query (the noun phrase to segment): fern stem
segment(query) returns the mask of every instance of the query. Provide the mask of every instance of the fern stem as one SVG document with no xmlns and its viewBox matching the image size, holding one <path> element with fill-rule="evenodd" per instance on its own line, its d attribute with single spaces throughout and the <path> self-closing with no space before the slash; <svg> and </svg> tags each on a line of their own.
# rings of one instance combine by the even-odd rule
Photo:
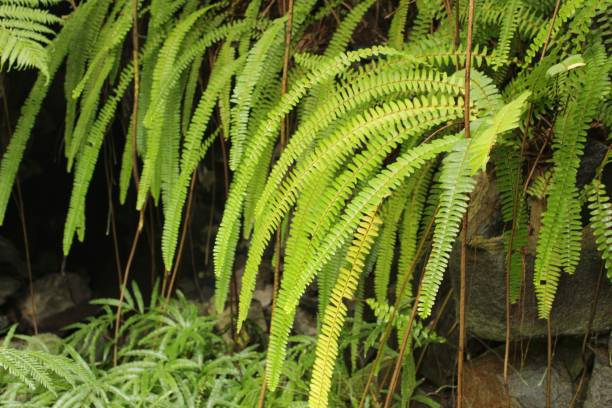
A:
<svg viewBox="0 0 612 408">
<path fill-rule="evenodd" d="M 547 359 L 546 382 L 546 408 L 552 408 L 552 359 L 553 355 L 552 350 L 552 328 L 550 314 L 549 314 L 547 319 Z"/>
<path fill-rule="evenodd" d="M 133 260 L 134 260 L 135 252 L 143 229 L 144 221 L 144 216 L 148 201 L 147 199 L 139 213 L 139 218 L 134 238 L 131 247 L 128 259 L 125 268 L 123 276 L 123 280 L 121 283 L 120 292 L 115 319 L 114 345 L 113 346 L 113 367 L 117 367 L 119 337 L 121 320 L 122 307 L 125 296 L 125 293 L 128 281 L 129 274 Z"/>
<path fill-rule="evenodd" d="M 463 373 L 465 341 L 465 317 L 466 295 L 466 273 L 467 240 L 468 218 L 468 211 L 466 211 L 463 220 L 463 226 L 461 232 L 460 277 L 459 310 L 459 341 L 457 355 L 457 400 L 456 404 L 457 408 L 462 408 L 463 404 Z M 466 139 L 471 138 L 470 129 L 470 94 L 471 82 L 470 78 L 471 70 L 473 30 L 474 8 L 474 0 L 469 1 L 465 71 L 465 107 L 464 126 Z"/>
<path fill-rule="evenodd" d="M 117 283 L 121 283 L 121 264 L 115 218 L 115 214 L 112 197 L 112 177 L 108 157 L 108 152 L 107 145 L 104 144 L 103 156 L 104 162 L 104 170 L 107 189 L 108 217 L 107 229 L 106 234 L 108 235 L 109 222 L 110 226 L 113 243 L 114 257 L 117 276 Z"/>
</svg>

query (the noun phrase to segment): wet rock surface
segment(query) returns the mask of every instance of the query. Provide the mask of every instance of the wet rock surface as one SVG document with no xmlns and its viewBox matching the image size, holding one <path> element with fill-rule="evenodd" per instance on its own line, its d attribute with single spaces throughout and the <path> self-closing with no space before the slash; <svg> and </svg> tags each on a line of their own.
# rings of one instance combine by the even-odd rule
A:
<svg viewBox="0 0 612 408">
<path fill-rule="evenodd" d="M 589 408 L 612 407 L 612 363 L 610 359 L 610 355 L 608 351 L 600 348 L 595 350 L 594 355 L 594 364 L 588 386 L 586 399 L 584 403 L 584 408 Z"/>
<path fill-rule="evenodd" d="M 54 317 L 60 314 L 85 303 L 91 298 L 91 292 L 87 280 L 81 276 L 73 273 L 53 273 L 45 276 L 33 282 L 33 297 L 28 293 L 21 301 L 19 305 L 20 316 L 32 327 L 34 324 L 34 318 L 36 318 L 38 326 L 44 327 L 53 325 L 51 321 Z"/>
<path fill-rule="evenodd" d="M 501 341 L 505 339 L 505 253 L 502 235 L 503 231 L 499 200 L 494 176 L 490 172 L 479 176 L 469 209 L 468 248 L 467 260 L 468 276 L 466 320 L 468 334 L 484 339 Z M 604 278 L 598 292 L 597 285 L 603 267 L 601 257 L 597 251 L 594 236 L 587 225 L 583 230 L 583 241 L 580 262 L 574 275 L 562 274 L 552 312 L 552 329 L 554 335 L 576 335 L 585 333 L 589 324 L 589 319 L 594 309 L 591 332 L 605 332 L 612 328 L 612 284 Z M 546 321 L 538 318 L 533 282 L 533 269 L 536 237 L 533 232 L 525 251 L 525 285 L 522 300 L 511 308 L 511 340 L 532 337 L 542 337 L 546 335 Z M 460 249 L 457 242 L 450 257 L 449 271 L 453 285 L 458 290 Z M 542 203 L 532 203 L 533 209 Z M 538 209 L 531 212 L 533 218 Z M 539 222 L 532 219 L 532 223 Z"/>
<path fill-rule="evenodd" d="M 474 407 L 500 408 L 510 406 L 514 408 L 540 408 L 546 406 L 546 354 L 539 351 L 530 353 L 522 363 L 519 359 L 513 360 L 509 370 L 508 383 L 508 397 L 505 392 L 503 376 L 503 348 L 498 348 L 466 363 L 464 374 L 465 383 L 464 388 L 464 395 L 467 406 Z M 560 359 L 555 359 L 553 363 L 551 398 L 553 407 L 567 407 L 572 399 L 574 392 L 574 387 L 571 376 Z"/>
</svg>

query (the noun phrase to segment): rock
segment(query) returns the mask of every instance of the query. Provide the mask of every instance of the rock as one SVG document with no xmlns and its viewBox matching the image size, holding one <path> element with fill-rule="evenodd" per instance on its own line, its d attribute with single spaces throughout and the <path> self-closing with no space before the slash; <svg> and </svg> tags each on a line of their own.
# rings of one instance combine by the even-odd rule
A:
<svg viewBox="0 0 612 408">
<path fill-rule="evenodd" d="M 539 352 L 531 353 L 523 364 L 516 360 L 509 371 L 509 401 L 507 400 L 503 382 L 503 347 L 495 351 L 487 353 L 473 360 L 467 362 L 464 371 L 464 401 L 466 406 L 474 407 L 505 408 L 509 406 L 515 408 L 540 408 L 546 406 L 546 360 L 545 353 Z M 573 387 L 570 376 L 560 361 L 554 360 L 553 365 L 552 388 L 552 407 L 567 407 L 573 396 Z"/>
<path fill-rule="evenodd" d="M 0 236 L 0 273 L 15 278 L 23 278 L 27 277 L 25 266 L 20 256 L 19 252 L 12 243 L 12 242 L 7 239 Z"/>
<path fill-rule="evenodd" d="M 468 234 L 467 273 L 468 279 L 466 321 L 468 334 L 490 340 L 503 341 L 505 337 L 505 254 L 502 232 L 503 228 L 496 184 L 493 176 L 488 173 L 479 175 L 468 213 Z M 580 262 L 574 275 L 562 274 L 552 312 L 552 327 L 555 335 L 583 335 L 587 328 L 602 264 L 591 230 L 588 226 L 583 229 L 583 241 Z M 525 257 L 525 292 L 519 305 L 512 306 L 511 339 L 546 336 L 546 321 L 538 318 L 533 282 L 533 270 L 536 238 L 533 233 Z M 612 284 L 603 279 L 591 328 L 592 333 L 612 330 Z M 456 242 L 448 265 L 452 283 L 458 294 L 459 278 L 460 244 Z M 531 219 L 533 225 L 540 221 Z M 537 210 L 533 207 L 532 218 Z"/>
<path fill-rule="evenodd" d="M 294 328 L 296 333 L 298 334 L 310 336 L 316 336 L 317 332 L 317 326 L 316 319 L 302 308 L 298 308 L 295 319 Z"/>
<path fill-rule="evenodd" d="M 259 328 L 264 333 L 268 331 L 267 322 L 265 317 L 263 305 L 258 301 L 253 301 L 249 310 L 247 319 Z"/>
<path fill-rule="evenodd" d="M 44 276 L 33 283 L 34 299 L 28 294 L 20 303 L 19 308 L 22 318 L 33 327 L 33 316 L 36 315 L 38 326 L 53 326 L 49 321 L 55 316 L 91 298 L 91 291 L 85 279 L 79 275 L 71 273 L 62 274 L 56 273 Z"/>
<path fill-rule="evenodd" d="M 21 282 L 18 280 L 9 276 L 1 275 L 0 278 L 0 306 L 6 303 L 9 298 L 19 290 L 21 286 Z"/>
<path fill-rule="evenodd" d="M 605 349 L 596 349 L 595 352 L 594 364 L 590 380 L 588 384 L 587 395 L 584 405 L 584 408 L 593 408 L 612 407 L 612 366 L 609 359 L 608 354 Z"/>
<path fill-rule="evenodd" d="M 271 305 L 272 301 L 273 289 L 273 284 L 267 284 L 262 288 L 256 289 L 253 294 L 254 299 L 258 300 L 262 307 L 265 308 Z"/>
</svg>

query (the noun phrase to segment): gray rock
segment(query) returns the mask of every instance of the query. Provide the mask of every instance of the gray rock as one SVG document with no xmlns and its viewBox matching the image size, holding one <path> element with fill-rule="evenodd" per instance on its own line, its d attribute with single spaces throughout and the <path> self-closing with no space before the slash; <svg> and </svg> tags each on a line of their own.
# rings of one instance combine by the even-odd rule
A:
<svg viewBox="0 0 612 408">
<path fill-rule="evenodd" d="M 39 326 L 45 326 L 49 325 L 47 321 L 54 316 L 91 298 L 91 291 L 86 280 L 79 275 L 71 273 L 62 274 L 56 273 L 47 275 L 35 281 L 33 285 L 34 296 L 32 298 L 28 293 L 19 305 L 20 312 L 22 317 L 28 324 L 33 325 L 35 315 Z"/>
<path fill-rule="evenodd" d="M 519 403 L 524 408 L 540 408 L 546 406 L 546 361 L 535 362 L 531 361 L 518 371 L 513 371 L 509 378 L 509 385 L 510 393 Z M 560 365 L 554 364 L 552 372 L 551 399 L 553 407 L 568 407 L 573 395 L 573 388 L 571 380 L 568 373 Z"/>
<path fill-rule="evenodd" d="M 273 292 L 273 284 L 267 284 L 261 288 L 259 288 L 254 291 L 253 298 L 259 301 L 259 302 L 263 308 L 270 306 L 272 302 Z"/>
<path fill-rule="evenodd" d="M 317 332 L 317 325 L 315 317 L 310 314 L 302 308 L 298 308 L 295 319 L 294 328 L 296 333 L 298 334 L 310 336 L 316 336 Z"/>
<path fill-rule="evenodd" d="M 530 354 L 524 363 L 514 361 L 509 371 L 508 384 L 508 400 L 503 383 L 503 347 L 485 354 L 471 361 L 467 362 L 464 373 L 464 400 L 466 406 L 472 407 L 505 408 L 509 406 L 513 408 L 540 408 L 546 406 L 546 360 L 545 353 L 538 352 Z M 574 390 L 570 376 L 560 361 L 553 361 L 551 397 L 553 407 L 567 407 L 572 399 Z"/>
<path fill-rule="evenodd" d="M 0 278 L 0 306 L 6 303 L 9 297 L 16 293 L 20 289 L 21 285 L 21 281 L 9 276 L 3 275 Z"/>
<path fill-rule="evenodd" d="M 587 390 L 587 397 L 584 404 L 584 408 L 593 408 L 612 407 L 612 365 L 609 359 L 608 354 L 604 349 L 597 349 L 595 352 L 594 364 Z"/>
<path fill-rule="evenodd" d="M 16 278 L 26 278 L 26 273 L 25 266 L 20 256 L 19 252 L 15 247 L 12 242 L 0 235 L 0 273 Z"/>
<path fill-rule="evenodd" d="M 485 339 L 503 341 L 505 336 L 505 253 L 501 228 L 502 224 L 500 208 L 495 179 L 489 174 L 480 176 L 469 209 L 467 271 L 468 281 L 466 319 L 468 334 Z M 576 335 L 585 333 L 591 313 L 597 282 L 603 266 L 591 231 L 588 226 L 583 229 L 583 243 L 580 262 L 574 275 L 562 274 L 552 312 L 552 327 L 555 335 Z M 520 304 L 511 307 L 511 339 L 546 336 L 546 321 L 538 318 L 533 282 L 533 269 L 536 237 L 534 232 L 530 238 L 525 257 L 525 290 Z M 600 289 L 591 330 L 595 332 L 612 330 L 612 285 L 605 278 Z M 456 242 L 448 267 L 452 283 L 458 290 L 459 276 L 460 245 Z M 539 222 L 538 213 L 538 203 L 532 203 L 531 225 L 536 227 Z"/>
</svg>

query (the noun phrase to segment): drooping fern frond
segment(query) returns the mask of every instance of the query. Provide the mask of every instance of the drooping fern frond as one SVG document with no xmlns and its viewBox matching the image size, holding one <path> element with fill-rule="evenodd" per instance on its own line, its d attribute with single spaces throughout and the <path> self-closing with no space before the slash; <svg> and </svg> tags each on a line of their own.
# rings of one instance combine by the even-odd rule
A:
<svg viewBox="0 0 612 408">
<path fill-rule="evenodd" d="M 207 126 L 218 96 L 223 88 L 229 83 L 239 62 L 235 60 L 233 64 L 218 66 L 212 74 L 206 90 L 202 95 L 193 116 L 183 143 L 183 149 L 181 158 L 180 171 L 178 178 L 172 187 L 168 204 L 162 237 L 162 251 L 165 266 L 169 271 L 172 267 L 176 245 L 178 240 L 178 232 L 182 216 L 182 212 L 186 199 L 190 178 L 215 138 L 210 136 L 203 144 L 202 138 Z"/>
<path fill-rule="evenodd" d="M 427 161 L 441 153 L 450 149 L 457 141 L 458 136 L 449 136 L 411 149 L 404 153 L 393 163 L 379 173 L 350 201 L 339 220 L 327 234 L 325 239 L 307 260 L 298 280 L 290 283 L 285 279 L 281 284 L 277 303 L 278 307 L 272 319 L 270 343 L 269 347 L 266 374 L 270 388 L 274 390 L 278 383 L 286 350 L 288 337 L 297 305 L 308 284 L 313 280 L 315 275 L 356 228 L 361 217 L 376 208 L 389 193 L 398 188 L 402 180 L 410 175 Z"/>
<path fill-rule="evenodd" d="M 338 352 L 338 341 L 348 310 L 345 301 L 351 300 L 357 288 L 360 276 L 365 265 L 365 259 L 378 233 L 379 226 L 382 220 L 374 213 L 363 218 L 358 227 L 351 246 L 348 250 L 346 261 L 349 266 L 341 268 L 339 275 L 331 294 L 329 304 L 325 310 L 321 331 L 317 341 L 316 358 L 314 363 L 309 394 L 309 407 L 327 407 L 329 391 L 331 387 L 331 380 Z"/>
<path fill-rule="evenodd" d="M 216 291 L 215 302 L 218 309 L 222 310 L 226 298 L 234 257 L 234 251 L 236 247 L 239 235 L 241 218 L 245 192 L 254 174 L 254 169 L 262 162 L 261 158 L 263 153 L 269 149 L 282 119 L 296 105 L 309 89 L 315 85 L 335 76 L 353 63 L 357 61 L 383 54 L 390 54 L 395 52 L 389 48 L 374 47 L 374 48 L 350 52 L 342 55 L 319 66 L 317 70 L 309 73 L 302 79 L 294 84 L 291 88 L 280 100 L 276 106 L 269 111 L 266 118 L 258 127 L 257 131 L 252 134 L 246 147 L 244 157 L 249 159 L 242 162 L 241 166 L 235 174 L 225 207 L 223 218 L 219 228 L 214 248 L 216 284 Z"/>
<path fill-rule="evenodd" d="M 429 316 L 433 307 L 437 293 L 447 266 L 452 246 L 459 232 L 461 221 L 466 211 L 470 193 L 474 187 L 475 183 L 472 177 L 477 171 L 484 169 L 488 161 L 490 152 L 498 135 L 510 130 L 517 126 L 529 93 L 525 93 L 513 101 L 503 106 L 496 115 L 491 118 L 482 119 L 486 123 L 480 123 L 472 139 L 459 141 L 453 148 L 453 152 L 444 159 L 440 180 L 442 191 L 440 198 L 440 208 L 435 218 L 436 225 L 433 237 L 432 251 L 425 269 L 418 308 L 420 316 L 424 318 Z"/>
<path fill-rule="evenodd" d="M 61 23 L 61 19 L 41 7 L 49 7 L 61 0 L 36 1 L 0 0 L 0 70 L 21 69 L 35 67 L 49 80 L 50 74 L 48 66 L 49 62 L 48 47 L 55 33 L 52 27 Z"/>
<path fill-rule="evenodd" d="M 404 41 L 404 37 L 406 22 L 408 11 L 408 7 L 410 6 L 411 0 L 400 0 L 396 10 L 393 16 L 389 30 L 388 36 L 389 40 L 389 45 L 395 48 L 400 49 L 402 48 Z"/>
<path fill-rule="evenodd" d="M 399 254 L 397 268 L 396 300 L 400 297 L 405 298 L 410 297 L 412 293 L 411 279 L 407 275 L 412 273 L 411 266 L 416 261 L 419 234 L 425 214 L 424 213 L 427 195 L 433 175 L 434 165 L 433 161 L 421 168 L 414 177 L 410 179 L 410 195 L 404 209 L 399 235 Z M 404 292 L 400 294 L 401 286 L 405 279 L 408 279 Z"/>
<path fill-rule="evenodd" d="M 588 194 L 589 207 L 591 214 L 591 225 L 596 241 L 597 247 L 600 252 L 606 268 L 608 280 L 612 281 L 612 204 L 606 192 L 605 185 L 596 178 L 589 187 Z"/>
<path fill-rule="evenodd" d="M 6 209 L 18 168 L 37 116 L 50 86 L 50 80 L 56 73 L 63 61 L 73 41 L 75 34 L 79 33 L 86 24 L 90 13 L 95 6 L 95 2 L 87 2 L 72 14 L 71 18 L 66 21 L 62 30 L 50 45 L 53 49 L 48 64 L 47 75 L 40 74 L 33 86 L 27 99 L 22 108 L 20 117 L 0 164 L 0 225 L 4 220 Z"/>
<path fill-rule="evenodd" d="M 535 197 L 539 199 L 544 199 L 548 196 L 551 183 L 551 180 L 553 175 L 553 171 L 549 169 L 542 174 L 536 177 L 531 184 L 527 190 L 527 192 L 530 196 Z"/>
<path fill-rule="evenodd" d="M 87 141 L 86 145 L 76 167 L 73 189 L 71 195 L 68 213 L 64 230 L 63 247 L 64 255 L 68 255 L 71 247 L 75 231 L 80 231 L 78 235 L 81 241 L 83 239 L 85 204 L 88 188 L 93 174 L 105 133 L 109 125 L 113 118 L 118 105 L 131 82 L 133 77 L 133 65 L 128 65 L 121 74 L 113 95 L 106 102 L 92 126 Z"/>
<path fill-rule="evenodd" d="M 376 299 L 380 302 L 386 302 L 388 294 L 388 287 L 390 279 L 391 269 L 394 258 L 397 233 L 400 218 L 404 210 L 408 195 L 411 191 L 412 183 L 405 181 L 403 185 L 397 191 L 387 202 L 381 211 L 383 218 L 383 227 L 380 239 L 379 249 L 374 272 L 375 291 Z"/>
<path fill-rule="evenodd" d="M 561 272 L 573 273 L 578 262 L 580 254 L 582 231 L 576 177 L 586 138 L 586 131 L 596 111 L 596 105 L 592 102 L 598 100 L 606 94 L 609 86 L 606 65 L 607 59 L 601 46 L 595 46 L 590 49 L 589 55 L 585 54 L 586 68 L 570 71 L 569 101 L 562 116 L 555 122 L 555 136 L 553 140 L 553 159 L 554 165 L 547 203 L 547 208 L 543 216 L 536 252 L 534 283 L 538 300 L 538 310 L 540 318 L 548 318 L 553 302 Z"/>
<path fill-rule="evenodd" d="M 144 124 L 148 131 L 147 136 L 147 147 L 139 187 L 137 203 L 137 208 L 142 208 L 154 180 L 155 170 L 158 164 L 158 155 L 160 151 L 162 133 L 164 128 L 164 120 L 167 114 L 167 104 L 157 108 L 163 99 L 163 92 L 169 92 L 173 88 L 168 87 L 168 83 L 171 79 L 176 68 L 174 63 L 180 50 L 181 45 L 190 29 L 211 7 L 209 6 L 194 12 L 188 17 L 178 23 L 162 47 L 153 76 L 151 88 L 151 100 L 158 103 L 148 110 L 144 119 Z M 156 197 L 156 189 L 154 184 L 152 194 Z"/>
<path fill-rule="evenodd" d="M 510 303 L 514 304 L 518 301 L 523 281 L 524 258 L 523 249 L 527 245 L 528 231 L 527 209 L 524 201 L 522 167 L 523 163 L 520 153 L 520 146 L 504 145 L 494 151 L 494 157 L 496 179 L 501 205 L 502 219 L 509 227 L 504 232 L 504 241 L 506 256 L 506 272 L 508 276 L 508 291 Z"/>
<path fill-rule="evenodd" d="M 313 226 L 307 232 L 315 243 L 331 222 L 334 210 L 339 211 L 339 206 L 347 198 L 355 184 L 367 176 L 397 144 L 410 137 L 415 137 L 433 126 L 460 117 L 462 108 L 456 100 L 444 98 L 428 100 L 426 98 L 393 102 L 355 116 L 345 125 L 321 142 L 317 149 L 306 157 L 276 193 L 265 216 L 256 225 L 242 283 L 239 322 L 245 319 L 261 257 L 272 232 L 299 197 L 303 196 L 306 203 L 314 201 L 308 197 L 320 197 L 318 190 L 325 180 L 329 180 L 342 161 L 346 157 L 368 139 L 369 145 L 365 153 L 355 157 L 354 164 L 349 166 L 349 170 L 336 179 L 333 188 L 321 201 L 323 212 L 307 219 Z M 285 269 L 285 277 L 290 281 L 303 274 L 301 261 L 295 268 Z M 309 245 L 306 250 L 285 254 L 303 260 L 304 252 L 309 253 L 314 247 Z M 298 204 L 298 208 L 310 208 L 308 204 L 304 205 Z M 324 198 L 330 197 L 329 204 Z"/>
</svg>

